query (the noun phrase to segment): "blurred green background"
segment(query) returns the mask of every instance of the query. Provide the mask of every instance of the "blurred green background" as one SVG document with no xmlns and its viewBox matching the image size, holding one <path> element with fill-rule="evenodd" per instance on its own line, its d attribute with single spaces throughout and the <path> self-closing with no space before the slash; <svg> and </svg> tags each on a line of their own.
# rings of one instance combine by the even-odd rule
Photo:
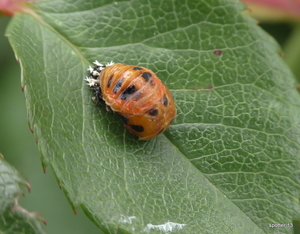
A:
<svg viewBox="0 0 300 234">
<path fill-rule="evenodd" d="M 24 188 L 25 197 L 20 199 L 20 204 L 30 211 L 37 211 L 47 220 L 46 231 L 50 234 L 64 234 L 68 233 L 77 234 L 87 233 L 92 234 L 101 232 L 84 214 L 80 208 L 77 208 L 78 214 L 74 215 L 73 211 L 62 191 L 59 187 L 49 166 L 45 175 L 43 172 L 34 136 L 29 130 L 27 120 L 24 96 L 21 90 L 20 80 L 21 76 L 19 64 L 17 63 L 11 48 L 6 37 L 4 37 L 6 27 L 10 19 L 9 17 L 0 16 L 0 65 L 1 63 L 0 75 L 0 151 L 8 162 L 19 170 L 30 182 L 32 189 L 30 193 L 26 192 L 26 188 Z M 261 27 L 273 35 L 280 44 L 285 47 L 290 43 L 295 27 L 291 24 L 279 23 L 281 24 L 261 24 Z M 299 64 L 295 59 L 300 55 L 296 55 L 291 64 Z"/>
</svg>

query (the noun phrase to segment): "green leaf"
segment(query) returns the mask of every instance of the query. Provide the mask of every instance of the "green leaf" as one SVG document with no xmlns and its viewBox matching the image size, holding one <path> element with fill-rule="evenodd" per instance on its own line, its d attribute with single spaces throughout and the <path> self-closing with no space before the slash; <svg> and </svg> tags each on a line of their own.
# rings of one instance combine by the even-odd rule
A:
<svg viewBox="0 0 300 234">
<path fill-rule="evenodd" d="M 29 183 L 20 175 L 16 169 L 11 166 L 5 161 L 0 156 L 0 234 L 10 234 L 14 233 L 25 234 L 45 234 L 41 221 L 45 222 L 43 218 L 39 214 L 35 212 L 29 212 L 20 206 L 18 202 L 19 197 L 22 193 L 20 185 L 25 185 L 30 189 Z"/>
<path fill-rule="evenodd" d="M 8 37 L 22 68 L 22 78 L 30 128 L 34 131 L 42 157 L 43 164 L 51 166 L 73 207 L 81 206 L 88 216 L 106 233 L 167 233 L 168 229 L 180 233 L 268 233 L 272 232 L 293 233 L 288 224 L 299 219 L 299 171 L 300 99 L 295 87 L 294 79 L 279 55 L 280 51 L 275 41 L 261 30 L 254 21 L 241 13 L 245 6 L 235 1 L 202 1 L 196 0 L 178 1 L 141 0 L 121 1 L 102 0 L 76 1 L 36 1 L 30 10 L 14 17 L 7 31 Z M 91 101 L 92 93 L 84 82 L 88 66 L 95 60 L 105 63 L 111 61 L 147 67 L 154 71 L 170 89 L 175 99 L 178 113 L 175 121 L 165 133 L 150 141 L 140 141 L 124 129 L 118 116 L 107 112 L 104 107 L 98 107 Z M 268 225 L 278 223 L 287 225 L 276 230 Z"/>
</svg>

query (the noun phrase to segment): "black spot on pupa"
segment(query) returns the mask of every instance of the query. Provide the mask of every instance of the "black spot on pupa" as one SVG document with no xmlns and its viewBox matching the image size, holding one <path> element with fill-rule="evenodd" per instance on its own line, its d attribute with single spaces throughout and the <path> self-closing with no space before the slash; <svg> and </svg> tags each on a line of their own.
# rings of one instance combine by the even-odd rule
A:
<svg viewBox="0 0 300 234">
<path fill-rule="evenodd" d="M 167 106 L 168 104 L 168 100 L 166 96 L 163 97 L 163 102 L 164 106 Z"/>
<path fill-rule="evenodd" d="M 121 100 L 125 100 L 131 95 L 137 91 L 137 90 L 134 85 L 131 85 L 129 86 L 124 90 L 120 96 Z"/>
<path fill-rule="evenodd" d="M 144 127 L 140 125 L 129 125 L 134 131 L 139 132 L 143 132 L 144 131 Z"/>
<path fill-rule="evenodd" d="M 111 82 L 112 84 L 113 74 L 108 80 L 107 84 L 107 88 L 110 88 Z"/>
<path fill-rule="evenodd" d="M 145 80 L 147 83 L 152 76 L 151 73 L 147 72 L 144 72 L 142 75 L 142 76 Z"/>
<path fill-rule="evenodd" d="M 120 114 L 119 115 L 123 123 L 126 124 L 128 122 L 128 118 Z"/>
<path fill-rule="evenodd" d="M 139 67 L 133 67 L 133 70 L 143 70 L 143 68 Z"/>
<path fill-rule="evenodd" d="M 158 109 L 154 108 L 149 110 L 149 114 L 152 116 L 156 116 L 158 113 Z"/>
<path fill-rule="evenodd" d="M 122 79 L 119 79 L 116 83 L 113 88 L 113 92 L 116 93 L 118 93 L 120 91 L 122 84 L 124 81 L 123 77 Z"/>
</svg>

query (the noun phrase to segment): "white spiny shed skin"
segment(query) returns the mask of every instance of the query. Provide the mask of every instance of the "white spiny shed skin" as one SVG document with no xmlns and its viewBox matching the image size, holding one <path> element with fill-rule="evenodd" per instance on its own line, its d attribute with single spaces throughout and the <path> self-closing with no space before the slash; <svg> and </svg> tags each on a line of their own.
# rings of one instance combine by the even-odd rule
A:
<svg viewBox="0 0 300 234">
<path fill-rule="evenodd" d="M 99 77 L 100 73 L 96 71 L 93 67 L 89 66 L 89 68 L 87 69 L 91 75 L 92 76 L 84 78 L 86 79 L 84 80 L 87 81 L 87 85 L 89 85 L 91 87 L 95 86 L 95 85 L 100 83 L 99 80 L 91 78 L 89 77 L 93 76 L 91 77 Z M 108 66 L 110 66 L 114 64 L 113 60 L 105 65 L 100 63 L 96 60 L 97 61 L 93 62 L 96 66 L 98 66 L 100 70 L 101 71 L 107 67 Z"/>
</svg>

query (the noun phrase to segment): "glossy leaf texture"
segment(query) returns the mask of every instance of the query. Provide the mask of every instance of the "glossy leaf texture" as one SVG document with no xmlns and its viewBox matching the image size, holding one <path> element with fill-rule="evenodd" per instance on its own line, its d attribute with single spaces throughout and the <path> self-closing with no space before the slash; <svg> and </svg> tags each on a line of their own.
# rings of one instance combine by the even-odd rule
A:
<svg viewBox="0 0 300 234">
<path fill-rule="evenodd" d="M 27 186 L 29 190 L 30 186 L 29 183 L 21 176 L 17 170 L 10 165 L 0 157 L 0 234 L 10 234 L 14 233 L 25 234 L 45 234 L 43 226 L 45 221 L 38 213 L 34 212 L 29 212 L 19 205 L 18 202 L 19 197 L 22 195 L 21 185 Z"/>
<path fill-rule="evenodd" d="M 179 1 L 142 0 L 120 1 L 103 0 L 73 1 L 46 0 L 33 3 L 26 13 L 20 13 L 14 17 L 7 31 L 8 37 L 22 68 L 22 78 L 30 128 L 34 131 L 44 166 L 51 166 L 73 207 L 81 206 L 88 216 L 106 233 L 166 233 L 171 230 L 180 233 L 268 233 L 276 231 L 268 226 L 273 223 L 290 223 L 294 220 L 299 220 L 299 170 L 300 100 L 292 74 L 283 62 L 277 43 L 257 26 L 256 22 L 243 14 L 244 5 L 236 1 L 195 0 Z M 108 112 L 91 101 L 92 93 L 84 82 L 88 67 L 95 60 L 105 63 L 112 61 L 147 67 L 155 72 L 170 89 L 176 102 L 178 116 L 167 131 L 150 141 L 140 141 L 124 129 L 118 116 Z M 292 233 L 292 227 L 280 228 L 281 233 Z"/>
</svg>

